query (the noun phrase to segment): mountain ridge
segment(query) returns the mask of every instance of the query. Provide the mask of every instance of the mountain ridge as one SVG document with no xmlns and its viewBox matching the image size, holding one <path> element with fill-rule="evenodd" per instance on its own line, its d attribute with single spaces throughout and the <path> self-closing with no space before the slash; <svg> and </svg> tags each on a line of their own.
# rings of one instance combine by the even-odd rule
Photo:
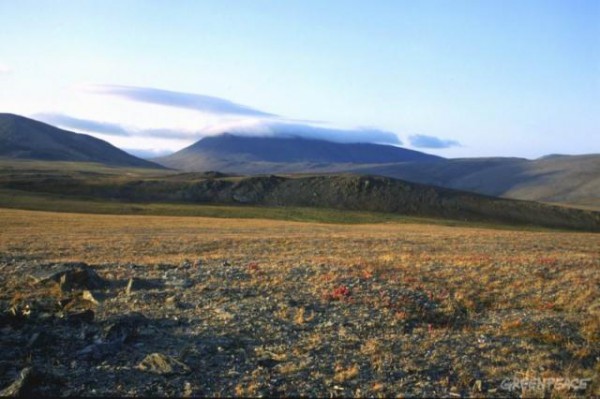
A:
<svg viewBox="0 0 600 399">
<path fill-rule="evenodd" d="M 0 113 L 0 156 L 10 158 L 55 161 L 95 162 L 109 165 L 120 166 L 150 168 L 158 168 L 163 169 L 164 167 L 149 161 L 135 157 L 105 141 L 88 135 L 69 131 L 39 121 L 14 114 L 6 113 Z"/>
<path fill-rule="evenodd" d="M 374 150 L 366 157 L 339 156 L 339 151 L 345 151 L 354 145 L 327 142 L 322 140 L 306 139 L 243 137 L 230 134 L 205 138 L 186 148 L 167 157 L 155 158 L 155 161 L 169 167 L 186 171 L 200 171 L 217 170 L 221 172 L 245 175 L 311 173 L 352 173 L 368 175 L 378 175 L 498 197 L 566 204 L 600 209 L 600 154 L 578 155 L 563 155 L 553 154 L 533 160 L 515 157 L 460 158 L 449 159 L 387 145 L 355 144 L 356 148 Z M 253 150 L 252 146 L 275 141 L 279 144 L 286 144 L 285 150 L 271 149 L 264 155 Z M 289 156 L 298 142 L 305 146 L 299 156 Z M 244 145 L 229 146 L 233 136 Z M 318 150 L 323 145 L 336 148 L 324 153 Z M 310 157 L 304 156 L 312 148 L 317 155 Z M 385 154 L 381 156 L 381 150 L 392 152 Z"/>
<path fill-rule="evenodd" d="M 374 174 L 461 190 L 475 192 L 487 195 L 506 198 L 566 204 L 600 209 L 600 154 L 587 154 L 583 155 L 557 156 L 532 160 L 513 158 L 500 159 L 468 158 L 446 160 L 443 165 L 429 164 L 412 164 L 364 167 L 357 173 Z"/>
<path fill-rule="evenodd" d="M 169 156 L 153 159 L 164 166 L 181 170 L 196 170 L 210 166 L 214 170 L 228 168 L 229 163 L 235 164 L 256 162 L 265 164 L 274 163 L 288 164 L 293 163 L 320 164 L 368 164 L 390 162 L 425 161 L 435 161 L 443 159 L 437 156 L 394 146 L 370 143 L 340 143 L 329 141 L 295 136 L 291 137 L 280 137 L 242 136 L 229 133 L 224 133 L 217 136 L 209 136 L 201 139 L 195 143 Z"/>
<path fill-rule="evenodd" d="M 114 166 L 152 168 L 168 167 L 192 172 L 205 171 L 216 171 L 241 175 L 347 173 L 384 176 L 424 184 L 504 198 L 539 201 L 600 210 L 600 154 L 576 155 L 552 154 L 532 160 L 513 157 L 465 158 L 447 159 L 433 155 L 389 145 L 366 143 L 341 143 L 301 137 L 252 137 L 229 134 L 206 137 L 174 154 L 153 159 L 162 165 L 137 158 L 106 142 L 88 135 L 71 132 L 15 114 L 0 114 L 0 157 L 11 159 L 31 159 L 57 161 L 94 162 Z"/>
</svg>

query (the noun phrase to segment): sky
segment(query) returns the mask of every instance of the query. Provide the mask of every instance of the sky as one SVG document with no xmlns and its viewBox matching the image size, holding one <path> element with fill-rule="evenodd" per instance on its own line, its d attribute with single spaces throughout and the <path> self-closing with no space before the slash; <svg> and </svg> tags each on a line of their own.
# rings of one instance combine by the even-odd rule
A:
<svg viewBox="0 0 600 399">
<path fill-rule="evenodd" d="M 447 157 L 512 156 L 535 158 L 548 154 L 600 153 L 600 1 L 560 0 L 470 0 L 289 1 L 237 0 L 120 1 L 0 0 L 0 110 L 36 118 L 74 131 L 89 133 L 137 154 L 156 155 L 179 150 L 205 136 L 227 132 L 251 135 L 302 136 L 344 142 L 372 142 L 392 144 Z"/>
</svg>

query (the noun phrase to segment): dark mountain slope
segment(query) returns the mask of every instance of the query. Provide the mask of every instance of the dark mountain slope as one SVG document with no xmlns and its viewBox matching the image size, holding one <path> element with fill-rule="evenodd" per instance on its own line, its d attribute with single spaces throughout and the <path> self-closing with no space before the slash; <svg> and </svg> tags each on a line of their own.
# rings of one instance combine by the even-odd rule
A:
<svg viewBox="0 0 600 399">
<path fill-rule="evenodd" d="M 267 176 L 241 177 L 224 176 L 219 174 L 200 174 L 190 173 L 161 177 L 134 178 L 96 175 L 93 180 L 85 173 L 70 173 L 64 176 L 55 173 L 48 178 L 10 173 L 0 177 L 0 188 L 57 194 L 79 198 L 107 199 L 128 202 L 167 202 L 240 205 L 257 205 L 281 207 L 310 207 L 382 212 L 422 217 L 450 219 L 465 221 L 552 227 L 581 230 L 600 231 L 600 213 L 545 205 L 535 202 L 501 199 L 470 193 L 424 185 L 383 177 L 347 175 L 329 175 L 298 177 Z"/>
<path fill-rule="evenodd" d="M 528 201 L 518 201 L 495 198 L 448 189 L 412 183 L 383 177 L 340 175 L 297 178 L 267 177 L 246 178 L 229 187 L 223 186 L 218 190 L 220 201 L 268 205 L 324 207 L 337 209 L 362 210 L 461 220 L 571 228 L 600 231 L 600 213 L 583 211 L 550 206 Z"/>
<path fill-rule="evenodd" d="M 224 172 L 235 172 L 248 173 L 244 166 L 250 167 L 252 173 L 261 173 L 261 168 L 285 170 L 287 165 L 292 164 L 302 165 L 303 171 L 316 167 L 337 164 L 375 164 L 404 162 L 437 161 L 443 158 L 394 146 L 364 143 L 338 143 L 321 140 L 294 137 L 290 138 L 272 137 L 245 137 L 228 134 L 204 138 L 192 145 L 172 155 L 155 159 L 158 163 L 176 169 L 192 171 L 218 170 Z"/>
<path fill-rule="evenodd" d="M 531 160 L 515 158 L 493 158 L 453 159 L 438 163 L 416 163 L 359 167 L 353 171 L 360 173 L 382 175 L 426 184 L 430 184 L 495 196 L 510 198 L 561 203 L 600 208 L 600 155 L 566 156 L 554 156 Z"/>
<path fill-rule="evenodd" d="M 13 114 L 0 114 L 0 156 L 4 157 L 13 158 L 55 161 L 94 162 L 117 166 L 152 168 L 163 168 L 157 164 L 137 158 L 123 151 L 104 141 L 88 135 L 75 133 L 60 129 L 44 123 Z"/>
<path fill-rule="evenodd" d="M 600 155 L 565 156 L 555 155 L 534 160 L 519 158 L 479 158 L 445 159 L 422 153 L 392 146 L 369 144 L 343 144 L 296 138 L 277 138 L 243 137 L 226 134 L 219 136 L 205 138 L 189 147 L 169 156 L 156 159 L 158 163 L 177 169 L 189 171 L 206 171 L 213 170 L 244 175 L 310 173 L 332 173 L 349 172 L 358 174 L 387 176 L 419 183 L 508 198 L 560 203 L 600 209 Z"/>
</svg>

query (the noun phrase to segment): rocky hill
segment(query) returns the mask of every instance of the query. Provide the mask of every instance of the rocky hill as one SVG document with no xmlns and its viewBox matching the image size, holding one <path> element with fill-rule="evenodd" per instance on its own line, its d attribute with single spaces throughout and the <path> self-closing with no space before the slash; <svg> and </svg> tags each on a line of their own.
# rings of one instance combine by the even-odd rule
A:
<svg viewBox="0 0 600 399">
<path fill-rule="evenodd" d="M 546 205 L 534 202 L 503 199 L 383 177 L 350 175 L 274 176 L 237 177 L 214 173 L 191 173 L 144 177 L 118 177 L 95 174 L 92 180 L 86 173 L 65 173 L 53 172 L 45 176 L 38 173 L 34 176 L 11 173 L 0 176 L 0 188 L 57 194 L 81 198 L 106 199 L 128 202 L 157 202 L 269 206 L 280 207 L 308 207 L 380 212 L 414 216 L 480 222 L 541 226 L 596 231 L 600 231 L 600 213 Z"/>
</svg>

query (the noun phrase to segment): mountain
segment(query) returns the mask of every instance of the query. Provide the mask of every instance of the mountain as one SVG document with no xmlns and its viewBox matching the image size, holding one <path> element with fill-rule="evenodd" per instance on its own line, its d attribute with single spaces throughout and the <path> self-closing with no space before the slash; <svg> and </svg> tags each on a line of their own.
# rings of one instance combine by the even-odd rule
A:
<svg viewBox="0 0 600 399">
<path fill-rule="evenodd" d="M 600 209 L 600 154 L 578 156 L 552 155 L 535 160 L 502 157 L 449 159 L 387 145 L 367 144 L 343 144 L 311 139 L 290 138 L 243 137 L 227 134 L 204 138 L 191 146 L 169 156 L 154 159 L 158 163 L 173 168 L 188 171 L 217 171 L 247 175 L 267 174 L 316 173 L 350 173 L 391 177 L 413 182 L 514 199 L 532 200 Z"/>
<path fill-rule="evenodd" d="M 532 160 L 516 158 L 490 158 L 450 159 L 440 163 L 411 163 L 358 167 L 355 172 L 367 174 L 375 174 L 461 190 L 475 192 L 491 196 L 565 204 L 600 209 L 600 154 L 572 156 L 555 155 Z"/>
<path fill-rule="evenodd" d="M 519 158 L 477 158 L 447 159 L 394 146 L 363 143 L 336 143 L 327 141 L 294 137 L 245 137 L 228 134 L 207 137 L 176 153 L 154 160 L 162 165 L 186 171 L 216 171 L 248 175 L 306 173 L 351 173 L 365 175 L 379 175 L 420 183 L 499 197 L 557 203 L 600 210 L 600 154 L 573 156 L 554 154 L 534 160 Z M 162 168 L 158 164 L 137 158 L 97 138 L 63 130 L 41 122 L 11 114 L 0 114 L 0 157 L 59 161 L 93 162 L 117 166 L 152 168 Z"/>
<path fill-rule="evenodd" d="M 168 167 L 188 171 L 198 171 L 217 170 L 222 172 L 245 173 L 245 174 L 306 171 L 325 168 L 329 171 L 348 168 L 354 165 L 406 162 L 439 161 L 443 158 L 394 146 L 364 143 L 337 143 L 328 141 L 295 137 L 284 138 L 280 137 L 246 137 L 229 134 L 223 134 L 218 136 L 206 137 L 186 148 L 171 155 L 154 159 L 158 163 Z"/>
<path fill-rule="evenodd" d="M 85 134 L 80 134 L 60 129 L 44 123 L 24 117 L 12 114 L 0 113 L 0 157 L 54 161 L 92 162 L 118 166 L 150 168 L 164 168 L 155 163 L 137 158 L 123 151 L 104 141 Z"/>
</svg>

